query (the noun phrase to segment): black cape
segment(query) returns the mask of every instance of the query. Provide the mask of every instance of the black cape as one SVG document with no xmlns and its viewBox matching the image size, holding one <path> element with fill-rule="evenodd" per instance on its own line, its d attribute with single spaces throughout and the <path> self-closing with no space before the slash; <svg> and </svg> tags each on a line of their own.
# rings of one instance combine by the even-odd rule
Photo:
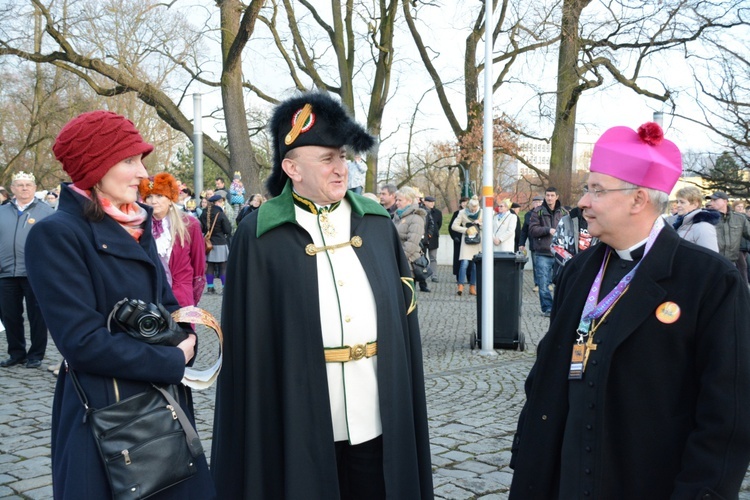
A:
<svg viewBox="0 0 750 500">
<path fill-rule="evenodd" d="M 245 218 L 237 230 L 229 258 L 222 316 L 224 339 L 224 363 L 217 385 L 211 468 L 219 498 L 337 499 L 338 481 L 320 320 L 316 259 L 305 254 L 305 246 L 313 242 L 308 233 L 296 224 L 290 183 L 282 193 Z M 421 346 L 414 292 L 414 282 L 391 219 L 378 204 L 348 192 L 347 197 L 352 206 L 351 233 L 362 237 L 363 245 L 354 249 L 369 279 L 377 305 L 378 337 L 378 380 L 383 436 L 385 484 L 388 498 L 433 498 L 433 492 Z"/>
</svg>

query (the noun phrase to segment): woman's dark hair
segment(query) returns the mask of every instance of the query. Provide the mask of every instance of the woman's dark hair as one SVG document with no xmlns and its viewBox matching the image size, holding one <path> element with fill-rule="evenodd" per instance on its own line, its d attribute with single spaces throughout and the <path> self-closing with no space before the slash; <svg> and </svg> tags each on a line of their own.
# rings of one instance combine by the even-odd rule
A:
<svg viewBox="0 0 750 500">
<path fill-rule="evenodd" d="M 89 202 L 85 204 L 83 211 L 83 216 L 90 221 L 95 222 L 103 221 L 106 214 L 101 201 L 97 194 L 97 190 L 93 188 L 90 190 L 91 198 Z"/>
</svg>

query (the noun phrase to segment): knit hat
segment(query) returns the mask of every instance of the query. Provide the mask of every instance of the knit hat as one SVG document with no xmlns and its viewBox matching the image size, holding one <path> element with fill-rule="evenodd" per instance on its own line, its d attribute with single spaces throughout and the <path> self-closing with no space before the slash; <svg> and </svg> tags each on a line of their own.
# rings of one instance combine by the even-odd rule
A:
<svg viewBox="0 0 750 500">
<path fill-rule="evenodd" d="M 636 131 L 624 126 L 610 128 L 598 139 L 593 150 L 590 171 L 608 175 L 635 185 L 670 193 L 682 173 L 681 153 L 674 143 L 665 139 L 662 128 L 656 122 L 647 122 Z"/>
<path fill-rule="evenodd" d="M 126 118 L 110 111 L 100 110 L 81 114 L 67 123 L 58 134 L 53 149 L 55 156 L 78 188 L 89 189 L 98 183 L 111 167 L 125 159 L 140 154 L 146 156 L 153 150 L 153 146 L 145 142 L 132 122 Z"/>
<path fill-rule="evenodd" d="M 273 141 L 274 159 L 271 174 L 265 184 L 271 196 L 279 196 L 285 185 L 288 177 L 281 167 L 282 162 L 288 151 L 298 147 L 312 145 L 330 147 L 348 146 L 355 152 L 368 151 L 375 143 L 375 139 L 366 132 L 364 128 L 350 118 L 343 106 L 326 93 L 311 92 L 284 101 L 275 108 L 269 126 Z"/>
<path fill-rule="evenodd" d="M 153 194 L 165 196 L 173 202 L 177 202 L 179 193 L 178 184 L 175 178 L 170 174 L 165 172 L 161 172 L 147 179 L 140 180 L 139 191 L 141 198 L 145 200 L 149 196 Z"/>
</svg>

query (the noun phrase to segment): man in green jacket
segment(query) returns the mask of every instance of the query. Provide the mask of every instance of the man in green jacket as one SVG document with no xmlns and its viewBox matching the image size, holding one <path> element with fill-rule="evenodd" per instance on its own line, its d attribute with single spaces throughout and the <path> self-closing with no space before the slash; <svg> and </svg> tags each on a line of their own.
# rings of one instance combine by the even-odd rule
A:
<svg viewBox="0 0 750 500">
<path fill-rule="evenodd" d="M 722 215 L 720 222 L 716 225 L 719 253 L 725 257 L 736 265 L 743 275 L 747 285 L 747 273 L 742 272 L 743 268 L 738 265 L 738 260 L 743 257 L 740 251 L 741 242 L 743 237 L 750 239 L 750 222 L 744 215 L 729 209 L 728 204 L 728 196 L 725 192 L 717 191 L 711 195 L 706 197 L 708 201 L 707 207 L 719 211 Z"/>
</svg>

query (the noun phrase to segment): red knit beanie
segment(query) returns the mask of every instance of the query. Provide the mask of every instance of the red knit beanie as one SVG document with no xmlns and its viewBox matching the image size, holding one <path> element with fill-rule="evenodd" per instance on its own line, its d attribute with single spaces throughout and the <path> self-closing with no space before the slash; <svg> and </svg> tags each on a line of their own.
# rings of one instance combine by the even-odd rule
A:
<svg viewBox="0 0 750 500">
<path fill-rule="evenodd" d="M 99 110 L 82 114 L 68 122 L 57 136 L 53 149 L 54 155 L 79 189 L 89 189 L 98 183 L 111 167 L 127 158 L 141 154 L 145 157 L 153 150 L 153 146 L 145 142 L 132 122 L 126 118 L 110 111 Z"/>
</svg>

